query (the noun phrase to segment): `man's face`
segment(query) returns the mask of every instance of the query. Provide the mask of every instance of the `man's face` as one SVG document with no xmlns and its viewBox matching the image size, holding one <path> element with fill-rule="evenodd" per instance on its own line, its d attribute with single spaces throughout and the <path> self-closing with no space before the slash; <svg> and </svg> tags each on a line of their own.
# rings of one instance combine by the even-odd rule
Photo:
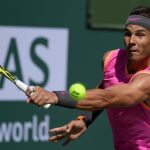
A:
<svg viewBox="0 0 150 150">
<path fill-rule="evenodd" d="M 125 29 L 124 39 L 124 43 L 126 48 L 128 52 L 128 56 L 129 60 L 136 61 L 150 61 L 150 31 L 147 29 L 141 26 L 135 25 L 130 25 L 132 24 L 128 25 L 127 25 Z"/>
</svg>

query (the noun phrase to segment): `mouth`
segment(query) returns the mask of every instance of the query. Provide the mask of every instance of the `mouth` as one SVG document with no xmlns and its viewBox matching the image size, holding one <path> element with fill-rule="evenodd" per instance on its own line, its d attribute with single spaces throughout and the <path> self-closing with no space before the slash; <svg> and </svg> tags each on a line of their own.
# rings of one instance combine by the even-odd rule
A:
<svg viewBox="0 0 150 150">
<path fill-rule="evenodd" d="M 136 49 L 128 49 L 128 52 L 131 53 L 137 53 L 140 52 Z"/>
<path fill-rule="evenodd" d="M 129 48 L 128 50 L 128 54 L 129 58 L 132 58 L 139 57 L 139 54 L 140 56 L 139 50 L 135 49 L 136 48 L 132 49 L 134 48 Z"/>
</svg>

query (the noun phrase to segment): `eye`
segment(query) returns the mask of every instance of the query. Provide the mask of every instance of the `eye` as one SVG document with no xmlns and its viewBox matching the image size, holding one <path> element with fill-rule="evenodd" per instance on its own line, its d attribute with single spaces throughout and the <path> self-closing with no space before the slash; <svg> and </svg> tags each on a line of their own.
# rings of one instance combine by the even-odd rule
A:
<svg viewBox="0 0 150 150">
<path fill-rule="evenodd" d="M 125 31 L 124 36 L 126 36 L 130 37 L 131 35 L 131 33 L 130 32 L 126 32 Z"/>
<path fill-rule="evenodd" d="M 141 37 L 145 36 L 145 34 L 143 33 L 137 33 L 136 36 Z"/>
</svg>

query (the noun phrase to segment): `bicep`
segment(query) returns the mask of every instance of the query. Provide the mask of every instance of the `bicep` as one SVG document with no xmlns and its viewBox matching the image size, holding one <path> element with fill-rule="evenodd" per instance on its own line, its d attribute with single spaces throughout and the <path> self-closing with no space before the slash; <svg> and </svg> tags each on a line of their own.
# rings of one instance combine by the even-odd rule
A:
<svg viewBox="0 0 150 150">
<path fill-rule="evenodd" d="M 93 111 L 107 108 L 114 107 L 127 107 L 132 106 L 145 100 L 150 98 L 150 75 L 145 74 L 141 74 L 135 76 L 130 83 L 126 84 L 122 84 L 113 86 L 106 89 L 96 89 L 88 90 L 85 99 L 81 101 L 78 101 L 77 106 L 77 108 L 87 110 L 91 110 Z"/>
<path fill-rule="evenodd" d="M 150 98 L 150 75 L 148 74 L 140 74 L 136 76 L 135 76 L 130 83 L 126 84 L 120 85 L 115 86 L 109 89 L 108 87 L 107 91 L 108 90 L 110 94 L 107 94 L 114 98 L 114 100 L 117 104 L 119 106 L 130 106 L 141 102 L 145 100 Z M 111 96 L 112 92 L 114 94 Z"/>
<path fill-rule="evenodd" d="M 132 89 L 135 89 L 136 93 L 137 96 L 142 97 L 136 101 L 138 102 L 143 101 L 150 98 L 150 74 L 142 73 L 134 77 L 129 85 Z"/>
<path fill-rule="evenodd" d="M 136 104 L 148 99 L 150 99 L 150 75 L 148 74 L 140 74 L 136 76 L 135 76 L 130 83 L 126 84 L 122 84 L 113 86 L 108 88 L 103 91 L 103 102 L 104 108 L 115 107 L 128 107 Z"/>
</svg>

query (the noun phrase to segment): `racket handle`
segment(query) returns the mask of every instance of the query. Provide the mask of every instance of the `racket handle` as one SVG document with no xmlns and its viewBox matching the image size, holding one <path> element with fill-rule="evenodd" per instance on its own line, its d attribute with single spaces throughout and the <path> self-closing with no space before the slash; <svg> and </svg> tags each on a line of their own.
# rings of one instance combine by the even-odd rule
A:
<svg viewBox="0 0 150 150">
<path fill-rule="evenodd" d="M 20 80 L 16 80 L 15 83 L 18 88 L 24 92 L 26 92 L 26 91 L 28 87 L 28 85 L 27 85 L 21 81 Z"/>
<path fill-rule="evenodd" d="M 16 86 L 24 92 L 26 92 L 26 91 L 28 87 L 28 85 L 27 85 L 21 81 L 20 80 L 16 80 L 15 83 Z M 43 108 L 47 109 L 52 105 L 50 104 L 45 104 L 43 107 Z"/>
</svg>

